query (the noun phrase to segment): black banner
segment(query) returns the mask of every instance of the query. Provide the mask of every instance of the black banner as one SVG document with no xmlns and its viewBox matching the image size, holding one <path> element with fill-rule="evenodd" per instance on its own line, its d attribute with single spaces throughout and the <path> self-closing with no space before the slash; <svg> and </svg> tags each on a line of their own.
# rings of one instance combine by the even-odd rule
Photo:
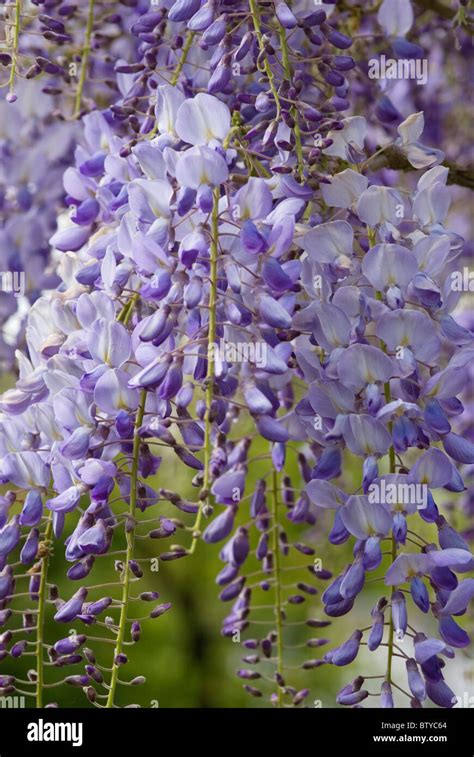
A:
<svg viewBox="0 0 474 757">
<path fill-rule="evenodd" d="M 181 753 L 188 748 L 225 753 L 250 748 L 255 752 L 261 744 L 267 753 L 270 746 L 280 753 L 293 744 L 293 751 L 321 756 L 327 754 L 326 749 L 343 754 L 431 755 L 451 754 L 455 757 L 471 757 L 474 753 L 472 745 L 473 719 L 471 709 L 437 710 L 302 709 L 212 710 L 164 709 L 121 709 L 102 711 L 86 709 L 0 710 L 0 757 L 22 757 L 26 755 L 97 755 L 142 755 L 149 751 L 155 754 L 171 746 Z"/>
</svg>

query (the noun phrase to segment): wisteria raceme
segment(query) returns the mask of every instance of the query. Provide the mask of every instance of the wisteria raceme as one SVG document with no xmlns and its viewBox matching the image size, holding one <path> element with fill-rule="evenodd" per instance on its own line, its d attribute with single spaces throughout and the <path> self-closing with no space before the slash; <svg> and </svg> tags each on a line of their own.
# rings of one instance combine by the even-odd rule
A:
<svg viewBox="0 0 474 757">
<path fill-rule="evenodd" d="M 1 213 L 2 224 L 1 228 L 2 250 L 0 260 L 2 282 L 0 319 L 2 330 L 0 341 L 0 364 L 4 367 L 14 365 L 14 349 L 21 345 L 23 337 L 21 326 L 15 320 L 23 315 L 19 302 L 26 297 L 31 304 L 40 295 L 42 290 L 57 286 L 59 280 L 49 259 L 49 238 L 56 227 L 56 217 L 62 196 L 62 176 L 72 151 L 74 131 L 62 123 L 50 123 L 51 98 L 34 90 L 32 83 L 23 83 L 21 89 L 22 95 L 14 109 L 4 100 L 0 101 L 2 128 L 1 186 L 2 190 Z M 45 173 L 41 161 L 44 154 L 49 155 L 49 171 Z"/>
<path fill-rule="evenodd" d="M 19 379 L 0 398 L 0 659 L 8 672 L 0 677 L 1 695 L 25 691 L 37 707 L 61 705 L 61 682 L 83 690 L 87 703 L 100 708 L 138 705 L 127 697 L 131 685 L 147 690 L 147 670 L 136 670 L 134 646 L 149 633 L 167 634 L 167 619 L 151 624 L 172 608 L 172 573 L 188 565 L 191 592 L 193 560 L 212 561 L 220 544 L 216 582 L 224 610 L 220 634 L 225 644 L 241 644 L 240 683 L 250 698 L 278 707 L 311 705 L 326 680 L 333 681 L 333 700 L 323 706 L 412 706 L 453 707 L 459 694 L 449 685 L 449 661 L 470 645 L 469 629 L 463 619 L 474 591 L 470 494 L 474 448 L 471 430 L 473 331 L 464 307 L 465 220 L 455 225 L 459 200 L 472 184 L 472 173 L 447 158 L 417 80 L 405 79 L 406 107 L 392 103 L 389 78 L 380 74 L 382 51 L 419 62 L 437 20 L 436 9 L 417 14 L 411 0 L 385 0 L 361 19 L 353 3 L 273 2 L 195 2 L 123 3 L 112 17 L 90 0 L 82 53 L 75 51 L 84 11 L 54 1 L 31 18 L 45 33 L 22 48 L 19 17 L 9 25 L 4 63 L 10 77 L 8 107 L 14 114 L 41 90 L 55 99 L 55 113 L 41 113 L 42 136 L 55 173 L 37 176 L 33 215 L 21 189 L 25 174 L 4 154 L 2 169 L 17 189 L 2 233 L 19 247 L 6 262 L 33 275 L 22 350 L 15 353 Z M 14 228 L 34 222 L 43 206 L 41 239 L 47 232 L 54 264 L 39 277 L 27 227 L 24 256 Z M 463 4 L 440 21 L 444 36 L 437 46 L 465 45 L 468 12 Z M 65 110 L 73 62 L 80 63 L 71 121 Z M 37 57 L 27 85 L 15 85 L 30 52 Z M 26 655 L 35 657 L 26 682 L 13 663 Z M 159 580 L 149 579 L 149 565 L 159 543 Z M 60 182 L 56 177 L 73 138 L 76 146 Z M 334 678 L 333 670 L 353 664 L 354 678 Z M 58 46 L 64 53 L 59 64 L 41 64 Z M 380 75 L 362 45 L 366 37 L 372 44 Z"/>
<path fill-rule="evenodd" d="M 14 370 L 14 349 L 22 345 L 25 296 L 31 304 L 43 289 L 57 287 L 58 278 L 49 259 L 50 248 L 48 240 L 56 228 L 58 211 L 65 205 L 61 178 L 73 155 L 73 145 L 79 133 L 78 127 L 70 122 L 95 103 L 118 103 L 128 88 L 128 74 L 115 73 L 114 60 L 120 61 L 138 46 L 130 27 L 142 9 L 123 6 L 120 14 L 105 14 L 92 2 L 93 22 L 89 29 L 79 8 L 63 3 L 48 4 L 47 13 L 41 13 L 41 3 L 37 3 L 37 14 L 22 13 L 22 7 L 5 3 L 1 33 L 5 46 L 1 60 L 5 81 L 1 102 L 2 124 L 2 171 L 1 184 L 2 251 L 0 270 L 2 276 L 0 358 L 1 365 Z M 48 171 L 44 170 L 43 158 L 48 155 Z M 94 164 L 83 169 L 94 174 Z M 56 6 L 53 18 L 52 5 Z"/>
</svg>

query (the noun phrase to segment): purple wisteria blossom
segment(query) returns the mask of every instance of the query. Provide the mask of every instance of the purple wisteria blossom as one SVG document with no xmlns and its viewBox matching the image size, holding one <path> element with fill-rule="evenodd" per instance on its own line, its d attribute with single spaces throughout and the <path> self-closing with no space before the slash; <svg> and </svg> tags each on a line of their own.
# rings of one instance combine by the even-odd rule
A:
<svg viewBox="0 0 474 757">
<path fill-rule="evenodd" d="M 145 676 L 126 674 L 129 657 L 152 619 L 166 627 L 170 603 L 146 573 L 151 558 L 165 574 L 176 560 L 190 566 L 198 551 L 221 561 L 216 581 L 226 613 L 219 632 L 244 650 L 237 676 L 249 697 L 280 707 L 305 705 L 327 666 L 357 666 L 356 677 L 340 689 L 332 704 L 361 708 L 370 695 L 384 708 L 404 705 L 452 707 L 457 697 L 447 682 L 450 661 L 471 642 L 464 616 L 473 594 L 471 532 L 457 516 L 473 514 L 468 486 L 474 455 L 468 387 L 472 379 L 473 331 L 454 277 L 468 247 L 452 218 L 453 182 L 468 188 L 470 179 L 445 157 L 413 92 L 410 112 L 399 113 L 386 88 L 372 75 L 360 38 L 384 41 L 397 60 L 424 53 L 408 36 L 419 22 L 411 0 L 384 0 L 362 23 L 350 3 L 272 2 L 120 2 L 112 15 L 90 0 L 87 17 L 74 5 L 38 2 L 41 12 L 31 19 L 42 30 L 29 76 L 23 68 L 29 48 L 14 37 L 2 63 L 10 76 L 5 109 L 25 108 L 45 80 L 44 94 L 72 107 L 72 119 L 48 104 L 48 131 L 41 134 L 41 149 L 52 153 L 53 173 L 45 175 L 32 152 L 25 167 L 2 150 L 2 171 L 15 191 L 5 191 L 4 251 L 7 264 L 30 275 L 29 304 L 15 364 L 18 376 L 0 396 L 0 629 L 0 660 L 24 656 L 34 630 L 38 640 L 36 668 L 25 682 L 38 707 L 55 706 L 44 683 L 46 667 L 78 666 L 63 681 L 84 691 L 88 703 L 100 708 L 128 705 L 128 687 L 146 683 Z M 74 70 L 49 58 L 56 48 L 73 50 L 83 20 L 86 36 L 72 104 L 66 91 Z M 444 31 L 464 39 L 465 12 L 442 21 Z M 369 615 L 361 605 L 369 583 L 378 597 Z M 363 669 L 360 652 L 367 647 L 379 676 Z M 6 318 L 14 314 L 10 295 L 0 299 Z M 0 693 L 16 691 L 14 675 L 8 682 Z M 15 15 L 10 25 L 18 33 L 22 20 Z M 62 580 L 52 583 L 52 560 Z M 393 660 L 403 658 L 402 681 Z M 380 678 L 375 695 L 366 680 Z M 72 140 L 75 153 L 62 165 Z"/>
</svg>

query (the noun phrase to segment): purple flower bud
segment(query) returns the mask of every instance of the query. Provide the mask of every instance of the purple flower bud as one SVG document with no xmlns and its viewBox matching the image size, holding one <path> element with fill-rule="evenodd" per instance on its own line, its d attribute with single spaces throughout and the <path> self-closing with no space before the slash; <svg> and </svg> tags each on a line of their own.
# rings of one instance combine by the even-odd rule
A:
<svg viewBox="0 0 474 757">
<path fill-rule="evenodd" d="M 216 583 L 219 585 L 225 585 L 229 583 L 235 579 L 238 574 L 239 567 L 231 564 L 228 564 L 220 571 L 216 578 Z"/>
<path fill-rule="evenodd" d="M 208 543 L 215 543 L 224 539 L 232 532 L 234 524 L 235 512 L 233 509 L 228 507 L 225 511 L 215 518 L 206 529 L 203 534 L 203 539 Z"/>
<path fill-rule="evenodd" d="M 34 601 L 38 601 L 39 597 L 39 593 L 41 577 L 37 572 L 36 574 L 32 575 L 29 582 L 29 587 L 28 592 L 29 590 L 30 598 Z"/>
<path fill-rule="evenodd" d="M 63 667 L 71 665 L 76 665 L 82 661 L 82 654 L 71 654 L 73 655 L 61 656 L 56 660 L 55 665 L 59 667 Z"/>
<path fill-rule="evenodd" d="M 143 601 L 153 601 L 159 598 L 159 592 L 155 591 L 151 591 L 153 592 L 142 592 L 140 595 L 140 599 Z"/>
<path fill-rule="evenodd" d="M 324 657 L 324 661 L 339 666 L 343 666 L 351 663 L 357 657 L 363 633 L 359 630 L 356 630 L 348 640 L 339 647 L 327 653 Z"/>
<path fill-rule="evenodd" d="M 69 600 L 65 602 L 55 614 L 54 619 L 57 622 L 62 622 L 66 623 L 71 621 L 81 613 L 83 604 L 88 592 L 85 587 L 81 587 Z"/>
<path fill-rule="evenodd" d="M 410 591 L 414 602 L 417 606 L 422 612 L 427 613 L 430 607 L 428 591 L 423 581 L 420 577 L 416 576 L 411 580 Z"/>
<path fill-rule="evenodd" d="M 239 61 L 243 59 L 248 53 L 253 42 L 254 37 L 253 32 L 249 31 L 244 34 L 244 35 L 237 49 L 234 54 L 235 61 Z"/>
<path fill-rule="evenodd" d="M 407 676 L 408 678 L 408 684 L 411 692 L 416 699 L 421 702 L 426 698 L 426 693 L 424 681 L 418 669 L 416 662 L 412 657 L 406 661 Z"/>
<path fill-rule="evenodd" d="M 262 692 L 259 690 L 251 686 L 247 685 L 243 687 L 245 691 L 255 698 L 258 698 L 263 696 Z"/>
<path fill-rule="evenodd" d="M 87 665 L 86 664 L 85 669 L 89 677 L 93 680 L 100 684 L 103 683 L 103 676 L 99 669 L 96 667 L 92 665 Z"/>
<path fill-rule="evenodd" d="M 10 566 L 6 566 L 0 573 L 0 601 L 4 600 L 8 596 L 13 593 L 14 583 L 13 574 L 13 570 Z"/>
<path fill-rule="evenodd" d="M 375 651 L 379 647 L 381 643 L 383 638 L 384 628 L 384 615 L 380 612 L 376 612 L 373 617 L 373 624 L 369 636 L 367 644 L 370 651 Z"/>
<path fill-rule="evenodd" d="M 347 541 L 351 534 L 345 527 L 342 521 L 341 512 L 341 508 L 338 508 L 335 512 L 334 519 L 334 523 L 332 528 L 328 535 L 328 539 L 330 543 L 336 545 L 341 544 Z"/>
<path fill-rule="evenodd" d="M 217 502 L 222 504 L 233 505 L 241 499 L 243 495 L 245 487 L 245 481 L 246 475 L 244 470 L 240 469 L 239 470 L 226 472 L 215 481 L 211 489 L 212 493 L 216 498 Z"/>
<path fill-rule="evenodd" d="M 256 680 L 260 678 L 261 678 L 261 674 L 256 671 L 254 671 L 247 669 L 241 669 L 237 671 L 238 678 L 239 677 L 246 680 Z"/>
<path fill-rule="evenodd" d="M 209 46 L 217 44 L 223 39 L 226 33 L 226 17 L 224 14 L 221 16 L 208 26 L 206 30 L 202 36 L 202 41 L 205 45 L 209 45 Z"/>
<path fill-rule="evenodd" d="M 43 510 L 42 502 L 40 493 L 36 490 L 32 490 L 27 493 L 19 519 L 20 526 L 35 526 L 40 522 Z"/>
<path fill-rule="evenodd" d="M 406 544 L 407 529 L 408 527 L 406 518 L 404 514 L 399 512 L 395 512 L 393 520 L 393 535 L 395 539 L 398 544 Z"/>
<path fill-rule="evenodd" d="M 146 678 L 143 676 L 137 676 L 130 681 L 130 685 L 134 685 L 132 686 L 138 685 L 142 685 L 146 683 Z"/>
<path fill-rule="evenodd" d="M 457 648 L 462 648 L 468 646 L 471 640 L 467 632 L 456 623 L 452 617 L 448 616 L 439 618 L 439 632 L 442 639 L 448 644 Z"/>
<path fill-rule="evenodd" d="M 428 678 L 426 680 L 426 690 L 427 696 L 431 699 L 433 703 L 443 708 L 452 708 L 457 700 L 456 696 L 454 693 L 442 678 L 436 681 Z"/>
<path fill-rule="evenodd" d="M 21 531 L 18 524 L 19 520 L 19 516 L 15 516 L 10 522 L 0 530 L 0 556 L 7 555 L 12 551 L 13 551 L 20 541 Z"/>
<path fill-rule="evenodd" d="M 95 558 L 93 555 L 89 555 L 83 560 L 79 562 L 74 565 L 67 571 L 67 575 L 70 580 L 80 580 L 86 577 L 90 572 L 92 568 Z"/>
<path fill-rule="evenodd" d="M 362 559 L 359 558 L 350 566 L 341 583 L 339 591 L 341 596 L 345 599 L 353 599 L 363 588 L 365 580 L 365 572 Z"/>
<path fill-rule="evenodd" d="M 20 558 L 22 564 L 27 565 L 31 564 L 35 559 L 37 555 L 38 551 L 39 539 L 39 533 L 38 529 L 34 528 L 30 532 L 21 551 Z"/>
<path fill-rule="evenodd" d="M 392 620 L 396 635 L 400 641 L 404 638 L 407 628 L 407 614 L 406 603 L 404 595 L 402 592 L 397 590 L 392 595 Z"/>
<path fill-rule="evenodd" d="M 12 611 L 9 609 L 5 609 L 7 610 L 1 610 L 0 613 L 0 628 L 4 626 L 12 615 Z"/>
<path fill-rule="evenodd" d="M 238 596 L 243 587 L 246 579 L 243 575 L 235 581 L 229 584 L 219 595 L 219 599 L 223 601 L 229 601 L 233 599 Z"/>
<path fill-rule="evenodd" d="M 339 692 L 336 698 L 338 704 L 349 706 L 352 706 L 361 702 L 368 696 L 368 692 L 360 688 L 364 682 L 363 677 L 358 677 L 352 682 L 343 687 Z"/>
<path fill-rule="evenodd" d="M 89 679 L 88 675 L 72 675 L 74 676 L 69 676 L 64 679 L 65 683 L 72 686 L 79 687 L 84 687 L 89 683 Z"/>
<path fill-rule="evenodd" d="M 269 416 L 265 415 L 259 418 L 256 423 L 259 434 L 269 441 L 285 443 L 289 438 L 289 433 L 285 427 L 277 420 Z"/>
<path fill-rule="evenodd" d="M 171 603 L 163 603 L 165 604 L 160 604 L 155 607 L 150 613 L 150 617 L 152 618 L 156 618 L 161 616 L 162 615 L 170 609 L 172 605 Z"/>
<path fill-rule="evenodd" d="M 73 653 L 86 641 L 86 635 L 71 635 L 55 643 L 53 649 L 61 655 L 65 655 Z"/>
<path fill-rule="evenodd" d="M 26 639 L 21 641 L 17 642 L 11 647 L 10 653 L 13 658 L 17 658 L 21 657 L 24 652 L 25 652 L 27 645 Z"/>
<path fill-rule="evenodd" d="M 381 693 L 380 706 L 383 708 L 394 708 L 394 703 L 392 689 L 391 684 L 387 681 L 383 681 L 381 688 Z"/>
<path fill-rule="evenodd" d="M 108 607 L 112 604 L 112 597 L 105 597 L 93 603 L 87 605 L 85 609 L 85 613 L 92 615 L 99 615 Z"/>
<path fill-rule="evenodd" d="M 197 13 L 200 7 L 200 0 L 177 0 L 172 6 L 168 15 L 170 21 L 177 22 L 188 21 L 193 15 Z"/>
<path fill-rule="evenodd" d="M 203 31 L 209 27 L 212 24 L 214 16 L 214 6 L 212 2 L 206 2 L 192 17 L 186 26 L 193 31 Z"/>
<path fill-rule="evenodd" d="M 345 49 L 349 48 L 352 44 L 351 38 L 344 34 L 336 30 L 330 29 L 329 33 L 327 34 L 327 38 L 333 45 L 339 49 Z"/>
<path fill-rule="evenodd" d="M 286 3 L 281 0 L 277 0 L 275 3 L 275 10 L 278 20 L 283 27 L 287 29 L 293 29 L 297 24 L 297 20 L 292 12 Z"/>
</svg>

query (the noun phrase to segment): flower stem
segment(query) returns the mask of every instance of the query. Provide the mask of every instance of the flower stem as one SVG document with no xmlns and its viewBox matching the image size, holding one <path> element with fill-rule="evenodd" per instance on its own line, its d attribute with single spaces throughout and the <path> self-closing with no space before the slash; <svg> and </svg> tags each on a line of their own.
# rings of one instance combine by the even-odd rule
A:
<svg viewBox="0 0 474 757">
<path fill-rule="evenodd" d="M 73 117 L 76 118 L 80 115 L 83 92 L 87 73 L 88 62 L 91 50 L 91 41 L 94 19 L 94 10 L 95 0 L 89 0 L 85 38 L 82 53 L 81 69 L 77 92 L 76 91 L 75 105 Z"/>
<path fill-rule="evenodd" d="M 45 551 L 41 561 L 41 573 L 39 591 L 37 625 L 37 638 L 36 645 L 37 667 L 36 698 L 36 708 L 43 708 L 44 668 L 44 651 L 43 647 L 46 603 L 47 578 L 50 554 L 50 546 L 52 531 L 52 511 L 48 517 L 47 523 L 44 535 L 44 543 Z"/>
<path fill-rule="evenodd" d="M 176 86 L 180 75 L 185 64 L 187 59 L 188 54 L 191 48 L 195 34 L 195 32 L 190 31 L 188 33 L 186 41 L 182 49 L 182 53 L 177 66 L 170 81 L 171 86 Z"/>
<path fill-rule="evenodd" d="M 390 620 L 388 642 L 388 654 L 386 675 L 386 679 L 390 684 L 392 681 L 392 668 L 394 637 L 394 628 L 392 616 L 390 614 Z M 393 444 L 389 447 L 389 465 L 390 473 L 395 473 L 396 469 L 395 452 Z M 393 563 L 397 556 L 397 545 L 392 529 L 391 544 L 391 562 Z M 391 402 L 391 396 L 390 383 L 389 381 L 385 383 L 384 388 L 385 399 L 387 404 Z M 393 425 L 392 422 L 389 422 L 388 429 L 392 436 Z M 393 586 L 391 594 L 392 598 L 397 587 Z"/>
<path fill-rule="evenodd" d="M 280 571 L 280 557 L 279 534 L 278 509 L 278 474 L 276 469 L 273 469 L 272 476 L 272 490 L 271 509 L 273 525 L 272 536 L 272 549 L 274 557 L 275 602 L 276 628 L 277 637 L 276 641 L 277 649 L 277 671 L 282 677 L 283 673 L 283 649 L 282 606 Z M 283 693 L 280 684 L 277 691 L 278 703 L 278 707 L 283 707 Z"/>
<path fill-rule="evenodd" d="M 293 106 L 290 111 L 295 123 L 294 130 L 297 161 L 297 177 L 302 179 L 304 162 L 303 156 L 301 136 L 301 132 L 298 120 L 299 116 L 297 108 Z M 279 33 L 282 55 L 282 60 L 286 78 L 290 84 L 291 82 L 292 78 L 291 63 L 290 65 L 288 45 L 286 37 L 285 30 L 279 22 Z"/>
<path fill-rule="evenodd" d="M 394 636 L 394 626 L 392 616 L 390 616 L 390 620 L 388 640 L 388 653 L 386 674 L 386 678 L 387 682 L 392 683 L 392 662 L 393 658 Z M 393 564 L 394 560 L 395 561 L 397 554 L 396 542 L 394 537 L 392 534 L 391 560 Z M 392 587 L 392 598 L 394 592 L 396 589 L 396 587 Z"/>
<path fill-rule="evenodd" d="M 126 325 L 132 313 L 134 307 L 139 298 L 139 294 L 135 292 L 127 302 L 122 309 L 117 317 L 117 321 L 122 323 Z"/>
<path fill-rule="evenodd" d="M 214 191 L 214 198 L 211 222 L 210 270 L 209 316 L 208 339 L 207 372 L 206 379 L 206 405 L 204 439 L 204 456 L 203 497 L 200 501 L 197 516 L 193 528 L 193 539 L 189 551 L 190 555 L 195 551 L 197 542 L 200 536 L 200 529 L 202 520 L 204 504 L 209 504 L 210 471 L 211 445 L 211 408 L 214 388 L 215 366 L 212 351 L 215 345 L 217 320 L 216 315 L 217 289 L 217 264 L 219 248 L 218 243 L 218 220 L 220 191 L 218 186 Z"/>
<path fill-rule="evenodd" d="M 181 55 L 177 65 L 169 82 L 171 86 L 176 86 L 183 68 L 185 64 L 195 36 L 195 32 L 189 31 L 184 45 L 182 49 Z M 156 120 L 152 129 L 146 137 L 150 140 L 156 136 L 158 129 L 158 124 Z"/>
<path fill-rule="evenodd" d="M 260 50 L 264 52 L 264 41 L 261 29 L 261 21 L 258 6 L 256 0 L 249 0 L 249 4 L 253 23 Z M 269 81 L 269 85 L 271 89 L 277 108 L 276 118 L 279 118 L 281 110 L 281 106 L 277 89 L 275 83 L 272 68 L 265 54 L 264 59 L 264 67 L 265 73 Z"/>
<path fill-rule="evenodd" d="M 122 653 L 127 619 L 128 606 L 130 598 L 130 580 L 131 574 L 130 563 L 133 558 L 135 537 L 134 526 L 126 534 L 127 546 L 123 574 L 123 585 L 121 601 L 121 607 L 118 632 L 115 646 L 110 685 L 106 707 L 111 709 L 114 705 L 114 700 L 118 677 L 119 667 L 115 661 L 118 655 Z M 137 499 L 138 479 L 138 470 L 140 443 L 139 430 L 142 424 L 145 410 L 146 396 L 146 390 L 142 390 L 135 423 L 135 429 L 133 447 L 129 512 L 129 520 L 133 524 L 135 517 Z"/>
<path fill-rule="evenodd" d="M 12 48 L 12 62 L 9 80 L 9 91 L 12 95 L 14 86 L 16 71 L 18 53 L 20 25 L 21 9 L 21 0 L 16 0 L 15 5 L 15 17 L 13 37 Z"/>
</svg>

